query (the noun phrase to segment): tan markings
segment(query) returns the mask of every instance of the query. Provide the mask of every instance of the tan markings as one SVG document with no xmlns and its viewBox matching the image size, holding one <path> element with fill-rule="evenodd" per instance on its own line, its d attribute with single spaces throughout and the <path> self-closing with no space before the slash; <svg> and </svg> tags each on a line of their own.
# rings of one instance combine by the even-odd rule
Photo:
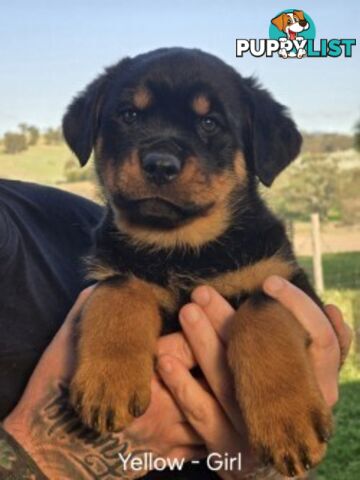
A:
<svg viewBox="0 0 360 480">
<path fill-rule="evenodd" d="M 180 201 L 192 201 L 195 203 L 205 205 L 214 202 L 223 201 L 233 189 L 236 184 L 236 179 L 231 171 L 226 171 L 216 174 L 208 174 L 202 171 L 200 165 L 200 161 L 196 156 L 191 156 L 186 159 L 184 167 L 179 177 L 171 184 L 169 184 L 169 193 L 173 195 L 181 194 Z"/>
<path fill-rule="evenodd" d="M 228 298 L 245 293 L 250 293 L 260 288 L 267 277 L 274 274 L 289 279 L 298 268 L 295 263 L 288 262 L 280 257 L 280 252 L 278 254 L 268 258 L 260 260 L 256 264 L 245 266 L 238 270 L 220 274 L 214 277 L 206 278 L 186 273 L 182 274 L 177 273 L 169 276 L 169 285 L 171 289 L 175 291 L 178 289 L 191 290 L 200 285 L 207 285 L 211 286 L 224 296 Z"/>
<path fill-rule="evenodd" d="M 231 208 L 228 204 L 230 194 L 238 183 L 238 177 L 231 171 L 227 171 L 214 175 L 205 174 L 200 168 L 198 159 L 193 156 L 186 159 L 185 166 L 181 174 L 176 180 L 162 187 L 152 184 L 145 179 L 140 164 L 140 160 L 137 151 L 133 151 L 120 168 L 115 173 L 110 160 L 103 176 L 106 188 L 110 191 L 110 204 L 111 202 L 111 193 L 118 190 L 130 198 L 162 198 L 171 201 L 180 206 L 192 202 L 198 206 L 215 205 L 202 217 L 194 220 L 171 231 L 158 231 L 130 224 L 126 218 L 126 214 L 112 205 L 116 219 L 116 224 L 121 231 L 128 234 L 134 244 L 151 246 L 155 248 L 172 248 L 176 246 L 197 248 L 221 235 L 227 228 L 231 220 Z"/>
<path fill-rule="evenodd" d="M 202 95 L 199 95 L 194 99 L 192 103 L 192 107 L 196 114 L 201 116 L 206 115 L 209 113 L 210 109 L 210 101 L 204 94 L 200 94 Z"/>
<path fill-rule="evenodd" d="M 149 107 L 151 103 L 152 99 L 150 91 L 145 87 L 139 87 L 135 92 L 133 100 L 134 102 L 135 107 L 140 110 L 143 110 Z"/>
<path fill-rule="evenodd" d="M 178 308 L 178 300 L 179 300 L 177 292 L 174 292 L 165 288 L 150 282 L 147 282 L 147 284 L 152 291 L 157 300 L 159 305 L 165 310 L 170 313 L 175 313 Z"/>
<path fill-rule="evenodd" d="M 236 208 L 238 198 L 230 200 L 231 192 L 239 185 L 244 185 L 247 177 L 244 156 L 240 151 L 235 153 L 233 170 L 227 170 L 218 174 L 208 174 L 202 170 L 200 160 L 194 156 L 189 156 L 180 175 L 172 182 L 160 188 L 146 179 L 141 168 L 138 152 L 134 150 L 120 167 L 114 167 L 111 159 L 104 163 L 101 175 L 105 188 L 110 193 L 106 195 L 111 204 L 111 193 L 119 191 L 130 198 L 162 198 L 180 206 L 192 202 L 199 206 L 214 205 L 204 216 L 172 230 L 161 231 L 133 225 L 128 222 L 125 213 L 112 206 L 116 217 L 116 224 L 120 230 L 129 235 L 134 244 L 151 246 L 155 248 L 191 247 L 196 248 L 219 237 L 228 227 L 231 221 L 232 210 Z"/>
<path fill-rule="evenodd" d="M 196 156 L 191 156 L 186 159 L 184 167 L 178 177 L 173 181 L 164 185 L 160 188 L 146 179 L 141 167 L 138 153 L 135 149 L 124 161 L 120 167 L 114 167 L 111 159 L 108 159 L 103 168 L 104 172 L 102 176 L 104 182 L 110 193 L 116 190 L 121 192 L 129 198 L 151 198 L 156 197 L 164 199 L 179 205 L 192 202 L 200 206 L 207 205 L 214 202 L 223 201 L 239 182 L 232 170 L 226 171 L 216 174 L 208 174 L 201 169 L 200 161 Z M 239 174 L 241 167 L 238 166 Z"/>
<path fill-rule="evenodd" d="M 162 248 L 171 249 L 175 247 L 188 248 L 188 247 L 196 249 L 200 247 L 204 244 L 215 239 L 225 232 L 230 222 L 230 214 L 229 209 L 224 202 L 211 208 L 207 215 L 194 219 L 191 223 L 183 225 L 173 230 L 156 231 L 133 225 L 132 226 L 120 212 L 116 212 L 116 224 L 120 230 L 126 232 L 129 236 L 131 242 L 135 245 L 141 246 L 145 245 L 150 246 L 155 250 Z"/>
<path fill-rule="evenodd" d="M 135 197 L 140 196 L 145 193 L 146 183 L 141 167 L 139 155 L 137 150 L 134 150 L 124 161 L 122 165 L 114 172 L 115 183 L 113 187 L 130 197 Z M 109 161 L 111 164 L 111 159 Z"/>
<path fill-rule="evenodd" d="M 212 279 L 206 280 L 206 283 L 216 289 L 221 294 L 229 298 L 230 297 L 240 294 L 242 292 L 251 292 L 260 288 L 267 277 L 271 275 L 278 275 L 287 279 L 289 279 L 296 270 L 296 265 L 288 262 L 278 256 L 274 256 L 269 258 L 261 260 L 254 264 L 244 267 L 239 270 L 222 274 Z"/>
<path fill-rule="evenodd" d="M 241 151 L 237 151 L 234 158 L 234 169 L 237 176 L 241 183 L 245 182 L 247 178 L 247 173 L 245 159 L 243 154 Z"/>
<path fill-rule="evenodd" d="M 90 280 L 95 280 L 99 282 L 107 280 L 116 277 L 122 274 L 117 270 L 111 266 L 100 261 L 96 258 L 90 256 L 84 258 L 84 262 L 86 269 L 87 273 L 86 274 L 86 278 Z"/>
<path fill-rule="evenodd" d="M 124 274 L 120 271 L 94 257 L 88 257 L 84 259 L 87 270 L 86 278 L 100 282 L 112 279 L 116 277 L 120 277 Z M 146 282 L 147 286 L 151 289 L 158 302 L 161 307 L 170 312 L 175 312 L 178 304 L 178 296 L 174 291 L 168 290 L 154 283 Z"/>
<path fill-rule="evenodd" d="M 268 451 L 272 458 L 275 468 L 287 477 L 289 475 L 284 457 L 288 454 L 294 463 L 300 478 L 305 474 L 303 460 L 299 454 L 299 445 L 303 445 L 306 450 L 310 465 L 315 466 L 322 458 L 326 449 L 326 443 L 322 441 L 314 431 L 314 425 L 327 436 L 331 430 L 331 411 L 324 401 L 317 382 L 308 350 L 308 334 L 294 316 L 278 302 L 270 302 L 257 305 L 247 300 L 240 307 L 234 316 L 229 333 L 228 358 L 235 382 L 236 396 L 244 416 L 251 443 L 256 451 Z"/>
<path fill-rule="evenodd" d="M 157 341 L 161 327 L 161 320 L 157 299 L 151 287 L 144 281 L 132 277 L 126 282 L 100 283 L 94 290 L 82 311 L 79 325 L 80 331 L 76 372 L 70 386 L 72 403 L 80 410 L 82 419 L 86 425 L 93 427 L 101 432 L 105 432 L 108 428 L 109 416 L 113 421 L 113 428 L 124 428 L 136 417 L 143 413 L 149 404 L 151 391 L 150 386 L 153 373 L 153 362 L 157 349 Z M 97 426 L 94 422 L 94 410 L 98 411 Z"/>
</svg>

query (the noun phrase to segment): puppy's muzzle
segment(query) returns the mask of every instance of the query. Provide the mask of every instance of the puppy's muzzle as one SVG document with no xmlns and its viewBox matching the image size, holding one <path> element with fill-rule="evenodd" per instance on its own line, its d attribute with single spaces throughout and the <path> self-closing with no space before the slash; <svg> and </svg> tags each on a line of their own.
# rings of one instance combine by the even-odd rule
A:
<svg viewBox="0 0 360 480">
<path fill-rule="evenodd" d="M 175 154 L 164 152 L 150 152 L 141 156 L 141 165 L 148 179 L 155 184 L 160 185 L 168 183 L 174 180 L 178 176 L 181 171 L 183 162 Z"/>
</svg>

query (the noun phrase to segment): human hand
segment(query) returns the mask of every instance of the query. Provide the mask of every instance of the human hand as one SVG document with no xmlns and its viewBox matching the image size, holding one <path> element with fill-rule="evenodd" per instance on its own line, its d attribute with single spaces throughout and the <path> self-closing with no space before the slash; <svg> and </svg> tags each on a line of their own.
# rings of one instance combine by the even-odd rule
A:
<svg viewBox="0 0 360 480">
<path fill-rule="evenodd" d="M 160 357 L 159 370 L 161 376 L 191 424 L 204 441 L 209 452 L 216 452 L 222 455 L 236 456 L 239 450 L 242 454 L 242 467 L 240 472 L 236 467 L 232 470 L 223 469 L 217 473 L 224 479 L 237 479 L 246 478 L 250 472 L 257 470 L 258 462 L 255 454 L 246 440 L 246 430 L 239 412 L 232 388 L 232 381 L 227 365 L 225 349 L 234 310 L 217 292 L 208 287 L 199 287 L 193 293 L 192 302 L 181 309 L 180 319 L 183 330 L 209 386 L 205 387 L 192 377 L 188 369 L 178 359 L 166 354 Z M 338 374 L 340 363 L 340 357 L 346 358 L 351 342 L 351 330 L 343 321 L 341 314 L 335 306 L 326 306 L 326 312 L 330 321 L 317 305 L 303 292 L 285 280 L 271 276 L 264 284 L 265 292 L 277 300 L 294 315 L 310 334 L 312 341 L 310 348 L 312 363 L 320 388 L 328 405 L 333 407 L 338 397 Z M 273 472 L 266 470 L 261 473 L 257 471 L 255 478 L 272 478 Z"/>
<path fill-rule="evenodd" d="M 74 478 L 85 480 L 99 477 L 108 479 L 131 478 L 141 477 L 147 472 L 143 469 L 133 470 L 130 465 L 123 462 L 122 458 L 135 457 L 142 457 L 145 452 L 151 452 L 155 457 L 160 456 L 170 460 L 176 458 L 186 461 L 195 458 L 202 458 L 206 453 L 202 445 L 202 441 L 189 424 L 169 392 L 159 380 L 157 376 L 153 377 L 151 403 L 146 413 L 131 424 L 129 428 L 121 432 L 101 436 L 83 426 L 76 415 L 68 406 L 66 385 L 73 372 L 74 362 L 74 328 L 76 319 L 92 290 L 90 288 L 82 292 L 59 331 L 45 351 L 36 368 L 18 405 L 4 421 L 4 427 L 30 455 L 47 477 L 51 480 L 62 478 Z M 190 350 L 186 348 L 182 334 L 173 334 L 159 339 L 159 348 L 166 352 L 177 352 L 180 359 L 184 362 L 192 362 Z"/>
</svg>

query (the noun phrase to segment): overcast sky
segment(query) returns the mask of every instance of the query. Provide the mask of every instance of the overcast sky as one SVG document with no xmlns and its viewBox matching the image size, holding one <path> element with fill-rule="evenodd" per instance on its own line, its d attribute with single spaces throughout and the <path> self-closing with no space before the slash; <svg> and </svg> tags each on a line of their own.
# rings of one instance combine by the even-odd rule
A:
<svg viewBox="0 0 360 480">
<path fill-rule="evenodd" d="M 305 0 L 296 4 L 282 1 L 256 0 L 251 1 L 231 0 L 102 0 L 13 0 L 1 4 L 0 42 L 0 133 L 13 128 L 20 122 L 32 123 L 42 128 L 59 125 L 65 108 L 74 94 L 81 89 L 106 66 L 126 55 L 131 55 L 163 46 L 180 46 L 197 47 L 215 54 L 234 66 L 244 75 L 256 75 L 274 94 L 277 99 L 289 106 L 300 128 L 306 130 L 351 132 L 355 122 L 360 116 L 360 44 L 354 48 L 352 59 L 339 58 L 291 60 L 246 57 L 241 59 L 235 57 L 235 38 L 267 38 L 270 19 L 283 9 L 293 8 L 305 10 L 314 20 L 317 30 L 317 38 L 356 38 L 359 44 L 360 22 L 360 0 L 339 1 Z"/>
</svg>

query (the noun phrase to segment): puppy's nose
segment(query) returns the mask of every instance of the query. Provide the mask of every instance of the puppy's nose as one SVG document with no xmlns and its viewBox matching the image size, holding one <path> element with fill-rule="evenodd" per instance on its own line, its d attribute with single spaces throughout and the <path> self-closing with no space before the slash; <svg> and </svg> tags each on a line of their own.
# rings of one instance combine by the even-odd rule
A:
<svg viewBox="0 0 360 480">
<path fill-rule="evenodd" d="M 142 159 L 142 167 L 146 174 L 154 183 L 161 184 L 169 182 L 176 178 L 176 176 L 180 173 L 182 165 L 181 160 L 174 155 L 169 153 L 156 152 L 152 152 L 145 155 Z"/>
<path fill-rule="evenodd" d="M 307 21 L 305 20 L 300 20 L 299 22 L 300 26 L 305 27 L 307 25 Z"/>
</svg>

